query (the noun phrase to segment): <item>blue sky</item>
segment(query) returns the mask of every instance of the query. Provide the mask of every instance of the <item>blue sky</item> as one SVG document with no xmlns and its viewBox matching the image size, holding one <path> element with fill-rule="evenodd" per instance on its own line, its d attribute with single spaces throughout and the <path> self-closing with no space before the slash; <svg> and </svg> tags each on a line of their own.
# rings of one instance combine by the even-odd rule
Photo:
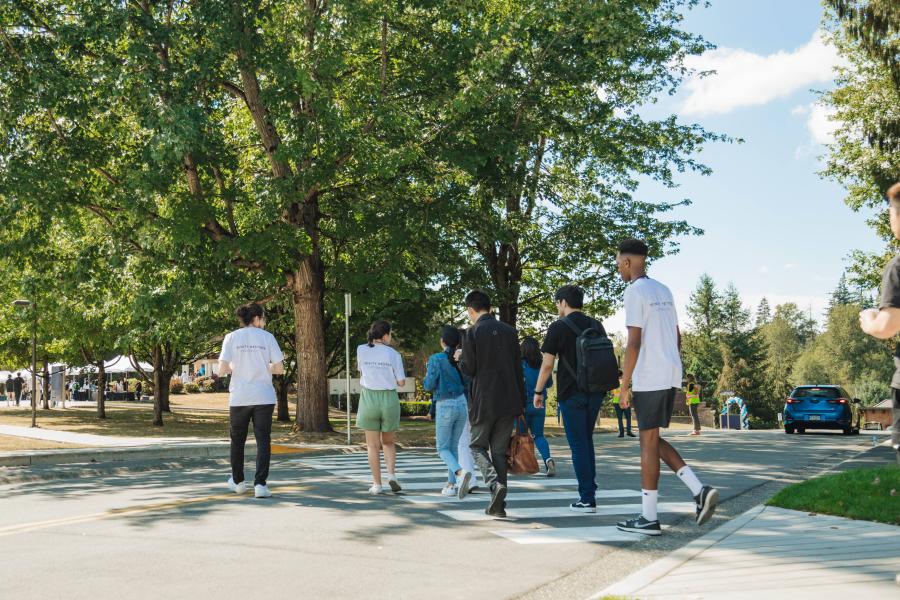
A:
<svg viewBox="0 0 900 600">
<path fill-rule="evenodd" d="M 722 286 L 733 281 L 747 304 L 754 307 L 764 295 L 774 304 L 793 301 L 819 318 L 829 295 L 847 265 L 846 258 L 853 249 L 874 250 L 884 247 L 864 223 L 873 213 L 854 213 L 843 204 L 844 190 L 839 184 L 819 176 L 831 124 L 824 109 L 816 106 L 817 91 L 833 88 L 832 65 L 838 60 L 835 52 L 815 35 L 821 26 L 822 10 L 818 0 L 717 0 L 708 8 L 696 8 L 688 14 L 683 27 L 715 44 L 717 49 L 695 60 L 694 66 L 703 70 L 714 68 L 719 74 L 701 82 L 688 81 L 678 95 L 661 101 L 647 115 L 677 113 L 684 122 L 697 122 L 708 129 L 746 140 L 743 144 L 710 144 L 698 158 L 714 170 L 711 176 L 687 174 L 678 179 L 680 187 L 671 191 L 653 183 L 642 185 L 637 194 L 644 200 L 667 201 L 690 198 L 694 203 L 672 214 L 706 230 L 704 236 L 680 238 L 681 253 L 656 261 L 650 274 L 670 286 L 678 302 L 682 323 L 687 322 L 684 307 L 700 275 L 706 271 Z M 624 318 L 621 311 L 606 321 L 611 331 L 624 331 Z"/>
</svg>

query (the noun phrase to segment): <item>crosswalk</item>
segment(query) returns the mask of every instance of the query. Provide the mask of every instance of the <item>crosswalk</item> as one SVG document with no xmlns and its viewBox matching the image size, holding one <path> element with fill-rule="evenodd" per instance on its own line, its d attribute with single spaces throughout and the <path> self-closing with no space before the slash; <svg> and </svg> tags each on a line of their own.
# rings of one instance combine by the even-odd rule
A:
<svg viewBox="0 0 900 600">
<path fill-rule="evenodd" d="M 403 501 L 417 505 L 434 505 L 438 514 L 461 523 L 494 522 L 499 525 L 508 523 L 519 527 L 488 530 L 493 534 L 518 544 L 601 543 L 627 544 L 637 541 L 642 536 L 621 532 L 614 525 L 625 516 L 633 516 L 641 511 L 640 490 L 624 489 L 598 490 L 596 495 L 598 504 L 596 513 L 578 513 L 569 509 L 568 504 L 576 499 L 577 480 L 573 478 L 547 478 L 542 475 L 528 476 L 510 476 L 507 515 L 506 520 L 497 520 L 483 513 L 489 496 L 485 493 L 473 494 L 461 501 L 454 497 L 441 496 L 440 492 L 447 480 L 447 467 L 433 454 L 405 452 L 397 457 L 397 475 L 404 491 L 396 496 Z M 345 479 L 361 482 L 371 482 L 366 455 L 361 452 L 292 459 L 291 461 Z M 695 511 L 693 502 L 660 502 L 658 508 L 660 515 L 687 515 Z"/>
</svg>

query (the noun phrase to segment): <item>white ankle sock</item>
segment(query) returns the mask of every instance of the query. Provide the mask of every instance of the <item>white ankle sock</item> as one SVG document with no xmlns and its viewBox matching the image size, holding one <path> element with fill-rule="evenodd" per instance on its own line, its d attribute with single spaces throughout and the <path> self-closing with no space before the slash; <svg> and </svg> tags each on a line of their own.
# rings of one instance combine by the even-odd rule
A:
<svg viewBox="0 0 900 600">
<path fill-rule="evenodd" d="M 658 490 L 650 490 L 642 489 L 642 516 L 649 521 L 656 521 L 658 518 L 657 512 Z"/>
<path fill-rule="evenodd" d="M 697 496 L 701 492 L 703 485 L 689 466 L 684 466 L 677 472 L 677 476 L 681 479 L 690 490 L 693 496 Z"/>
</svg>

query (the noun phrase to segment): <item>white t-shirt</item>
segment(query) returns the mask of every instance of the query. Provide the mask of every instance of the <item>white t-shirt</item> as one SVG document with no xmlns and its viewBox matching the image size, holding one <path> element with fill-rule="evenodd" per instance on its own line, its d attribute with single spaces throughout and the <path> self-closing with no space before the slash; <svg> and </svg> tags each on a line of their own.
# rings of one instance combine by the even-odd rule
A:
<svg viewBox="0 0 900 600">
<path fill-rule="evenodd" d="M 230 393 L 229 406 L 244 406 L 276 404 L 276 397 L 269 368 L 270 364 L 283 361 L 284 356 L 272 334 L 258 327 L 244 327 L 225 335 L 219 360 L 230 363 L 232 371 L 229 388 Z"/>
<path fill-rule="evenodd" d="M 632 379 L 632 390 L 637 392 L 666 390 L 673 387 L 680 388 L 682 383 L 682 364 L 678 344 L 678 323 L 677 314 L 672 293 L 664 284 L 645 276 L 631 283 L 626 290 L 624 297 L 626 326 L 641 328 L 642 332 L 640 351 Z"/>
<path fill-rule="evenodd" d="M 359 370 L 361 374 L 361 386 L 370 390 L 397 390 L 397 381 L 405 379 L 405 376 L 401 354 L 391 347 L 380 343 L 375 343 L 373 347 L 363 344 L 357 347 L 357 357 Z"/>
</svg>

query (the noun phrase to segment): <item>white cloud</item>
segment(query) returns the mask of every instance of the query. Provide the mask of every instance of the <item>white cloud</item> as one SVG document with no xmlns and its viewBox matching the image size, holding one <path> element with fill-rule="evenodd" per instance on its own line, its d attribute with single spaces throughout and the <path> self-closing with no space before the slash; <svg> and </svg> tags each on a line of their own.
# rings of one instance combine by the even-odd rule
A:
<svg viewBox="0 0 900 600">
<path fill-rule="evenodd" d="M 690 77 L 685 83 L 685 88 L 689 93 L 680 110 L 685 115 L 726 113 L 742 107 L 762 105 L 814 84 L 833 80 L 833 67 L 840 62 L 835 48 L 825 42 L 821 31 L 816 31 L 809 42 L 792 52 L 780 51 L 765 56 L 740 49 L 720 48 L 686 60 L 686 66 L 699 72 L 715 70 L 715 74 L 702 78 L 697 75 Z"/>
<path fill-rule="evenodd" d="M 757 272 L 764 274 L 769 273 L 770 270 L 768 266 L 763 265 L 757 268 Z"/>
<path fill-rule="evenodd" d="M 787 270 L 791 270 L 795 269 L 799 267 L 799 264 L 795 263 L 787 263 L 785 264 L 784 264 L 783 268 Z"/>
<path fill-rule="evenodd" d="M 838 127 L 838 123 L 831 119 L 836 111 L 831 107 L 816 103 L 811 105 L 806 124 L 811 136 L 812 140 L 816 143 L 824 145 L 831 144 L 835 141 L 834 134 Z"/>
<path fill-rule="evenodd" d="M 797 105 L 791 109 L 791 116 L 799 116 L 806 115 L 809 111 L 809 107 L 804 105 Z"/>
</svg>

